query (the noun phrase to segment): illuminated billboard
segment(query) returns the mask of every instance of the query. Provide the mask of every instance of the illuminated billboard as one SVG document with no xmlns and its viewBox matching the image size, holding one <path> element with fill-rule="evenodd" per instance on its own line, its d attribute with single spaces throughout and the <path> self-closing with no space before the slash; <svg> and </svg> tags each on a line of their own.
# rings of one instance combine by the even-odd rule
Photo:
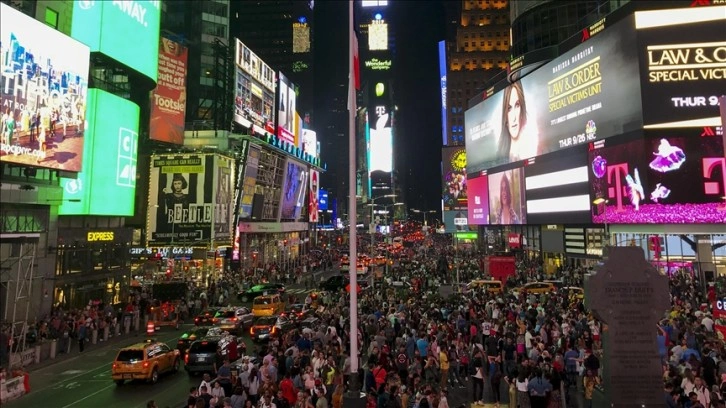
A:
<svg viewBox="0 0 726 408">
<path fill-rule="evenodd" d="M 275 108 L 275 72 L 242 42 L 236 39 L 236 53 L 235 100 L 234 121 L 245 128 L 250 128 L 262 136 L 267 132 L 274 134 L 275 130 L 274 112 Z"/>
<path fill-rule="evenodd" d="M 281 204 L 281 214 L 280 218 L 283 220 L 297 220 L 300 216 L 302 208 L 305 202 L 308 182 L 308 170 L 302 165 L 288 158 L 283 186 Z"/>
<path fill-rule="evenodd" d="M 527 214 L 527 223 L 532 224 L 586 224 L 591 222 L 590 212 L 591 202 L 589 192 L 587 154 L 586 150 L 587 146 L 583 145 L 564 151 L 554 153 L 529 160 L 525 168 L 525 187 Z"/>
<path fill-rule="evenodd" d="M 317 158 L 319 155 L 318 148 L 319 150 L 319 144 L 317 140 L 317 136 L 315 131 L 308 129 L 302 129 L 302 148 L 303 152 L 313 157 L 313 158 Z"/>
<path fill-rule="evenodd" d="M 619 144 L 610 144 L 611 140 L 595 143 L 589 153 L 590 192 L 593 203 L 592 221 L 596 223 L 619 224 L 693 224 L 697 223 L 726 224 L 726 206 L 722 197 L 726 196 L 726 162 L 722 138 L 714 135 L 702 137 L 702 128 L 659 129 L 646 132 L 646 138 Z"/>
<path fill-rule="evenodd" d="M 391 172 L 393 167 L 392 158 L 393 158 L 392 133 L 392 112 L 384 105 L 380 105 L 374 107 L 371 113 L 373 120 L 369 130 L 370 134 L 368 150 L 369 174 L 375 171 Z"/>
<path fill-rule="evenodd" d="M 162 245 L 209 240 L 211 235 L 214 211 L 214 178 L 215 172 L 214 155 L 191 154 L 181 155 L 155 155 L 151 157 L 147 226 L 147 242 L 157 245 Z"/>
<path fill-rule="evenodd" d="M 63 201 L 59 207 L 59 215 L 88 215 L 133 216 L 136 188 L 138 136 L 140 107 L 132 102 L 99 89 L 89 89 L 88 94 L 87 114 L 86 121 L 88 127 L 84 133 L 83 169 L 75 179 L 61 178 L 60 185 L 63 190 Z"/>
<path fill-rule="evenodd" d="M 261 148 L 258 146 L 253 144 L 249 144 L 244 164 L 244 168 L 241 173 L 242 177 L 241 178 L 240 195 L 238 215 L 238 219 L 249 219 L 252 215 L 253 202 L 258 175 L 259 161 L 261 152 Z"/>
<path fill-rule="evenodd" d="M 319 188 L 318 205 L 318 209 L 322 211 L 327 211 L 328 209 L 328 194 L 327 190 L 321 188 L 320 190 Z"/>
<path fill-rule="evenodd" d="M 489 224 L 489 196 L 488 177 L 485 175 L 480 175 L 468 179 L 468 200 L 467 204 L 468 216 L 468 225 L 484 225 Z"/>
<path fill-rule="evenodd" d="M 233 214 L 233 202 L 234 176 L 233 172 L 234 166 L 234 159 L 225 156 L 215 155 L 215 162 L 214 185 L 215 192 L 213 221 L 214 231 L 214 240 L 218 242 L 224 242 L 231 243 L 232 236 Z"/>
<path fill-rule="evenodd" d="M 442 137 L 442 144 L 447 146 L 448 140 L 447 103 L 447 74 L 446 51 L 446 45 L 445 41 L 440 41 L 438 45 L 439 69 L 440 83 L 441 109 Z"/>
<path fill-rule="evenodd" d="M 310 172 L 310 181 L 308 203 L 308 221 L 312 223 L 318 223 L 319 197 L 319 172 L 311 169 Z"/>
<path fill-rule="evenodd" d="M 87 46 L 2 3 L 0 7 L 0 114 L 2 121 L 0 128 L 0 161 L 77 172 L 82 168 L 85 136 L 83 136 L 88 85 L 89 59 L 90 52 Z"/>
<path fill-rule="evenodd" d="M 726 55 L 723 31 L 726 24 L 726 6 L 702 7 L 635 12 L 635 19 L 641 68 L 641 81 L 643 104 L 643 119 L 645 128 L 662 128 L 708 126 L 721 126 L 718 97 L 724 94 L 726 75 Z"/>
<path fill-rule="evenodd" d="M 467 207 L 467 194 L 466 151 L 463 146 L 442 147 L 442 165 L 443 177 L 442 196 L 444 209 L 458 209 Z"/>
<path fill-rule="evenodd" d="M 488 175 L 489 199 L 489 218 L 490 224 L 510 225 L 515 224 L 527 224 L 526 215 L 525 181 L 523 167 L 514 169 Z"/>
<path fill-rule="evenodd" d="M 467 172 L 473 173 L 506 163 L 518 161 L 642 128 L 639 67 L 636 49 L 632 44 L 635 32 L 632 15 L 569 51 L 520 80 L 489 96 L 478 104 L 470 103 L 473 107 L 465 112 L 465 133 L 468 163 Z"/>
<path fill-rule="evenodd" d="M 137 71 L 156 82 L 159 45 L 161 0 L 111 1 L 97 1 L 73 1 L 73 7 L 71 36 L 89 46 L 92 52 L 100 52 Z"/>
<path fill-rule="evenodd" d="M 388 27 L 387 23 L 383 20 L 372 20 L 368 26 L 368 45 L 370 51 L 381 50 L 388 50 Z"/>
<path fill-rule="evenodd" d="M 166 38 L 161 37 L 159 46 L 158 84 L 151 97 L 151 118 L 149 134 L 150 139 L 168 143 L 183 144 L 184 139 L 186 97 L 186 80 L 188 51 L 187 47 Z"/>
<path fill-rule="evenodd" d="M 277 137 L 289 143 L 295 144 L 296 110 L 296 96 L 295 87 L 282 72 L 279 72 L 277 86 L 278 90 L 277 107 Z"/>
<path fill-rule="evenodd" d="M 448 210 L 443 211 L 443 220 L 446 233 L 453 233 L 461 231 L 469 231 L 467 215 L 466 209 L 457 211 L 453 210 L 447 211 Z"/>
</svg>

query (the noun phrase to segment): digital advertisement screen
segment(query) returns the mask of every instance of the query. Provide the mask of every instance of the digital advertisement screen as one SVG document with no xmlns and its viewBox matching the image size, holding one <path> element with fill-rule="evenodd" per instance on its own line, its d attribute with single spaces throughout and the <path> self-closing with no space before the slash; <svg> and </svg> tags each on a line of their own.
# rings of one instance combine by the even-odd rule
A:
<svg viewBox="0 0 726 408">
<path fill-rule="evenodd" d="M 137 71 L 156 82 L 157 78 L 157 68 L 159 48 L 160 18 L 161 1 L 156 0 L 138 0 L 134 1 L 73 1 L 73 7 L 71 36 L 89 46 L 92 52 L 100 52 Z"/>
<path fill-rule="evenodd" d="M 308 203 L 308 221 L 312 223 L 318 223 L 319 198 L 319 172 L 315 170 L 310 170 L 310 181 Z"/>
<path fill-rule="evenodd" d="M 657 224 L 726 223 L 726 206 L 722 197 L 726 195 L 726 163 L 721 136 L 700 137 L 702 128 L 648 130 L 645 139 L 615 145 L 599 142 L 589 154 L 591 195 L 592 201 L 599 200 L 599 204 L 593 206 L 593 222 L 615 224 Z"/>
<path fill-rule="evenodd" d="M 277 130 L 277 136 L 283 140 L 293 144 L 295 143 L 295 126 L 296 98 L 295 87 L 281 71 L 278 75 Z"/>
<path fill-rule="evenodd" d="M 591 222 L 591 201 L 589 192 L 588 163 L 587 146 L 579 146 L 572 149 L 543 156 L 531 160 L 525 167 L 525 185 L 527 216 L 527 223 L 532 224 L 583 224 Z"/>
<path fill-rule="evenodd" d="M 248 150 L 243 171 L 240 201 L 240 206 L 238 215 L 239 219 L 247 219 L 251 217 L 255 188 L 257 181 L 259 161 L 261 150 L 259 146 L 250 144 Z"/>
<path fill-rule="evenodd" d="M 309 155 L 314 158 L 319 157 L 317 135 L 315 131 L 308 129 L 301 129 L 302 137 L 302 148 L 303 152 Z"/>
<path fill-rule="evenodd" d="M 281 211 L 281 219 L 288 220 L 297 220 L 300 216 L 301 210 L 305 202 L 306 193 L 308 181 L 308 171 L 304 166 L 288 159 L 285 177 L 283 184 Z"/>
<path fill-rule="evenodd" d="M 468 189 L 468 201 L 467 205 L 468 215 L 468 225 L 485 225 L 489 224 L 489 195 L 488 178 L 485 174 L 480 176 L 467 179 Z"/>
<path fill-rule="evenodd" d="M 440 81 L 441 109 L 442 137 L 442 144 L 444 145 L 448 144 L 448 140 L 447 135 L 448 131 L 447 112 L 447 74 L 446 51 L 446 41 L 440 41 L 438 45 L 439 71 Z"/>
<path fill-rule="evenodd" d="M 634 33 L 634 17 L 630 16 L 516 82 L 495 93 L 465 112 L 465 133 L 467 152 L 468 172 L 473 173 L 507 163 L 514 162 L 642 128 L 639 69 L 636 48 L 632 45 Z"/>
<path fill-rule="evenodd" d="M 176 144 L 183 144 L 184 140 L 186 97 L 186 84 L 188 49 L 184 46 L 171 40 L 161 37 L 159 44 L 158 84 L 151 97 L 150 132 L 149 139 Z"/>
<path fill-rule="evenodd" d="M 151 157 L 149 197 L 149 212 L 147 230 L 147 242 L 160 245 L 209 240 L 211 235 L 214 209 L 215 172 L 214 155 L 183 154 L 185 155 L 155 155 Z"/>
<path fill-rule="evenodd" d="M 63 200 L 59 208 L 59 215 L 134 216 L 138 151 L 139 106 L 132 102 L 99 89 L 89 89 L 86 122 L 88 126 L 84 133 L 83 169 L 75 179 L 61 178 L 60 185 L 63 190 Z M 68 201 L 72 199 L 81 201 Z"/>
<path fill-rule="evenodd" d="M 490 224 L 508 225 L 517 224 L 527 224 L 526 213 L 525 184 L 524 171 L 521 167 L 488 175 L 489 193 L 489 220 Z"/>
<path fill-rule="evenodd" d="M 374 107 L 370 113 L 372 120 L 370 124 L 369 153 L 369 174 L 375 171 L 381 171 L 389 173 L 392 171 L 393 163 L 392 129 L 393 113 L 389 111 L 388 107 L 384 105 L 380 105 Z"/>
<path fill-rule="evenodd" d="M 328 194 L 327 190 L 321 188 L 320 190 L 319 188 L 318 203 L 318 209 L 323 211 L 327 211 L 328 209 Z"/>
<path fill-rule="evenodd" d="M 236 46 L 235 108 L 234 115 L 234 121 L 244 127 L 251 128 L 261 135 L 267 132 L 275 134 L 275 74 L 273 70 L 243 43 L 237 39 Z"/>
<path fill-rule="evenodd" d="M 455 209 L 466 208 L 467 202 L 467 188 L 466 161 L 466 149 L 462 146 L 451 146 L 442 148 L 443 189 L 442 194 L 443 204 L 445 209 Z"/>
<path fill-rule="evenodd" d="M 640 11 L 635 13 L 641 73 L 644 124 L 646 128 L 669 128 L 689 126 L 721 126 L 718 99 L 726 90 L 726 55 L 723 31 L 726 26 L 726 6 L 712 7 L 698 7 L 649 11 Z"/>
<path fill-rule="evenodd" d="M 84 126 L 88 87 L 89 58 L 90 52 L 88 47 L 3 3 L 0 7 L 0 114 L 2 122 L 0 129 L 0 161 L 4 162 L 77 172 L 82 170 L 84 146 Z"/>
</svg>

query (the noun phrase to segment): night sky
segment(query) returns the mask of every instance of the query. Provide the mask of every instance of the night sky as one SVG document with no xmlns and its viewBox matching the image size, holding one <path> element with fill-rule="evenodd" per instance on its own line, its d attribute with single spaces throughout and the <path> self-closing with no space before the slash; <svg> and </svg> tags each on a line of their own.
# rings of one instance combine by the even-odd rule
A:
<svg viewBox="0 0 726 408">
<path fill-rule="evenodd" d="M 394 134 L 394 165 L 410 193 L 406 197 L 408 208 L 440 210 L 441 186 L 440 164 L 441 158 L 441 144 L 440 81 L 438 67 L 438 42 L 445 38 L 445 13 L 442 1 L 413 2 L 409 1 L 391 1 L 386 12 L 389 28 L 395 30 L 396 44 L 394 88 L 395 98 L 399 109 L 397 119 L 397 134 Z M 315 2 L 315 68 L 316 98 L 315 117 L 316 127 L 324 132 L 333 120 L 347 120 L 347 112 L 332 112 L 331 102 L 335 100 L 345 101 L 346 89 L 339 84 L 347 82 L 346 70 L 340 70 L 341 66 L 347 66 L 347 2 L 339 1 Z M 331 156 L 331 152 L 323 151 L 323 160 L 329 163 L 328 168 L 336 162 L 336 158 Z M 360 46 L 366 46 L 364 39 L 359 38 Z"/>
</svg>

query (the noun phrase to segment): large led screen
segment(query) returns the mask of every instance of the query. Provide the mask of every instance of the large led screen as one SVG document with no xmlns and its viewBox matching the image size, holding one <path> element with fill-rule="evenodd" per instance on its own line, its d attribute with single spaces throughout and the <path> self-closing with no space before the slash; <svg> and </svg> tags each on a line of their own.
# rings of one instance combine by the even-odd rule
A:
<svg viewBox="0 0 726 408">
<path fill-rule="evenodd" d="M 149 211 L 147 229 L 147 241 L 154 244 L 161 245 L 209 240 L 212 228 L 214 210 L 215 168 L 213 155 L 186 154 L 182 155 L 155 155 L 151 157 L 149 195 Z"/>
<path fill-rule="evenodd" d="M 445 209 L 454 209 L 465 208 L 467 204 L 467 196 L 468 190 L 466 168 L 466 149 L 462 146 L 442 147 L 442 167 L 443 175 L 442 198 Z"/>
<path fill-rule="evenodd" d="M 490 224 L 510 225 L 515 224 L 527 224 L 526 209 L 524 170 L 521 167 L 488 175 L 489 199 L 489 220 Z"/>
<path fill-rule="evenodd" d="M 448 132 L 447 109 L 447 74 L 446 51 L 446 41 L 439 41 L 438 46 L 439 69 L 440 83 L 441 109 L 442 137 L 442 144 L 448 144 L 448 138 L 447 136 Z"/>
<path fill-rule="evenodd" d="M 586 146 L 579 146 L 569 150 L 538 157 L 530 161 L 525 167 L 525 185 L 527 216 L 527 223 L 532 224 L 581 224 L 590 223 L 591 219 L 590 211 L 591 205 L 589 190 Z"/>
<path fill-rule="evenodd" d="M 77 172 L 82 168 L 85 136 L 83 136 L 88 85 L 89 58 L 90 52 L 88 47 L 2 3 L 0 7 L 0 114 L 2 120 L 0 127 L 0 161 Z"/>
<path fill-rule="evenodd" d="M 307 189 L 308 177 L 308 171 L 304 166 L 294 161 L 289 159 L 287 163 L 287 167 L 285 177 L 283 184 L 281 211 L 281 219 L 288 220 L 296 220 L 300 217 L 301 209 L 305 202 L 305 197 Z"/>
<path fill-rule="evenodd" d="M 643 104 L 643 120 L 646 128 L 666 128 L 690 126 L 722 126 L 719 114 L 718 97 L 726 92 L 726 51 L 724 39 L 724 28 L 726 24 L 726 6 L 644 11 L 635 13 L 640 63 Z"/>
<path fill-rule="evenodd" d="M 461 231 L 469 231 L 467 213 L 465 209 L 457 210 L 443 211 L 443 219 L 444 223 L 445 233 L 453 233 Z"/>
<path fill-rule="evenodd" d="M 281 71 L 278 75 L 278 85 L 277 136 L 289 143 L 295 143 L 295 126 L 296 98 L 295 87 Z"/>
<path fill-rule="evenodd" d="M 261 135 L 267 132 L 274 134 L 275 130 L 274 110 L 275 100 L 275 76 L 274 71 L 241 41 L 236 40 L 235 106 L 234 115 L 234 121 L 244 127 L 252 129 Z"/>
<path fill-rule="evenodd" d="M 722 197 L 726 195 L 726 159 L 723 152 L 723 144 L 720 137 L 700 137 L 700 127 L 650 131 L 645 139 L 614 145 L 599 142 L 589 154 L 591 197 L 594 203 L 592 220 L 596 223 L 623 224 L 633 223 L 638 224 L 726 223 L 726 206 Z"/>
<path fill-rule="evenodd" d="M 502 164 L 526 159 L 551 152 L 638 129 L 642 126 L 640 89 L 636 48 L 632 45 L 634 33 L 633 18 L 630 16 L 518 81 L 495 93 L 465 112 L 465 134 L 468 164 L 467 171 L 473 173 Z"/>
<path fill-rule="evenodd" d="M 156 82 L 157 78 L 158 46 L 160 27 L 160 16 L 161 0 L 111 1 L 73 1 L 71 36 L 89 46 L 92 52 L 100 52 L 141 73 Z M 60 50 L 64 49 L 55 44 Z"/>
<path fill-rule="evenodd" d="M 60 183 L 63 190 L 63 201 L 59 207 L 59 215 L 133 216 L 136 187 L 139 118 L 140 110 L 139 106 L 132 102 L 99 89 L 89 89 L 88 94 L 87 115 L 86 119 L 87 127 L 83 136 L 84 141 L 83 166 L 76 179 L 61 178 Z"/>
<path fill-rule="evenodd" d="M 392 126 L 392 113 L 385 104 L 374 107 L 371 113 L 371 119 L 369 145 L 369 174 L 375 171 L 381 171 L 391 173 L 393 165 Z"/>
<path fill-rule="evenodd" d="M 488 178 L 485 174 L 478 177 L 473 177 L 468 179 L 468 202 L 467 206 L 468 214 L 468 225 L 484 225 L 489 224 L 489 195 Z"/>
<path fill-rule="evenodd" d="M 318 223 L 319 197 L 319 172 L 311 169 L 310 172 L 310 181 L 308 201 L 308 221 L 312 223 Z"/>
<path fill-rule="evenodd" d="M 186 83 L 188 48 L 171 40 L 161 37 L 159 45 L 159 63 L 158 84 L 151 97 L 151 118 L 149 134 L 150 139 L 175 144 L 183 144 L 184 140 L 186 100 Z"/>
</svg>

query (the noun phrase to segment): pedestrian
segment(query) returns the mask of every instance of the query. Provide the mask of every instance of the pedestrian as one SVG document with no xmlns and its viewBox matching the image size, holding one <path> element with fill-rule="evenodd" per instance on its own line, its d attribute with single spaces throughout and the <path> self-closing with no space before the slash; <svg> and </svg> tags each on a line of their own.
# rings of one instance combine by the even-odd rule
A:
<svg viewBox="0 0 726 408">
<path fill-rule="evenodd" d="M 84 351 L 84 343 L 85 343 L 88 330 L 87 323 L 83 320 L 79 320 L 78 325 L 78 337 L 79 351 L 82 352 Z"/>
</svg>

